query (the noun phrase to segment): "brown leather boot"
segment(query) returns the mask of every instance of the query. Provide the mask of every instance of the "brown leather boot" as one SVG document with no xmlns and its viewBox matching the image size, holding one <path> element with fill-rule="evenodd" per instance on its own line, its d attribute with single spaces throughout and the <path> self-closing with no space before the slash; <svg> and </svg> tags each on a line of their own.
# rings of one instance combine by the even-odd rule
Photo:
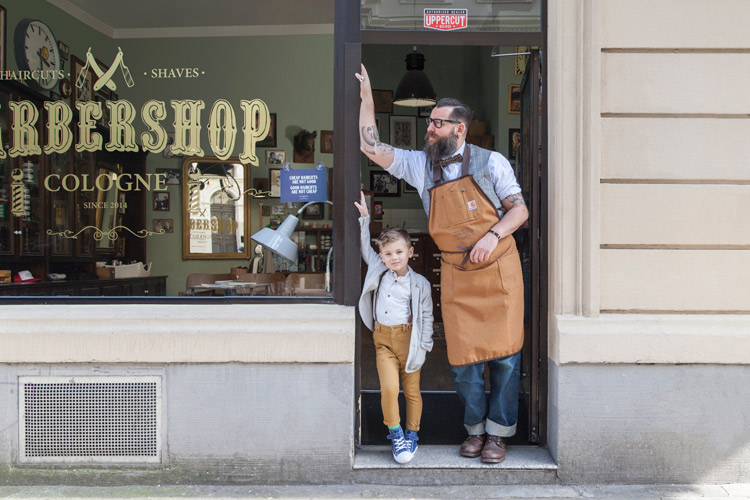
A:
<svg viewBox="0 0 750 500">
<path fill-rule="evenodd" d="M 482 452 L 483 446 L 485 442 L 485 434 L 480 435 L 470 435 L 462 444 L 460 450 L 460 455 L 465 457 L 474 458 L 478 457 Z"/>
<path fill-rule="evenodd" d="M 487 434 L 487 438 L 481 453 L 481 461 L 484 463 L 500 463 L 504 461 L 506 453 L 506 445 L 503 437 Z"/>
</svg>

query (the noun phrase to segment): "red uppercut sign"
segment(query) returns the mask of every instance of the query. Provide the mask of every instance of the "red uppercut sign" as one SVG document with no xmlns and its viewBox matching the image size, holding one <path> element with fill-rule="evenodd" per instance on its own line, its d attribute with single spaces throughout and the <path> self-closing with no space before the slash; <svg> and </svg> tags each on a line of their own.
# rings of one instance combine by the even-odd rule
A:
<svg viewBox="0 0 750 500">
<path fill-rule="evenodd" d="M 439 30 L 446 31 L 467 28 L 468 9 L 424 9 L 424 27 Z"/>
</svg>

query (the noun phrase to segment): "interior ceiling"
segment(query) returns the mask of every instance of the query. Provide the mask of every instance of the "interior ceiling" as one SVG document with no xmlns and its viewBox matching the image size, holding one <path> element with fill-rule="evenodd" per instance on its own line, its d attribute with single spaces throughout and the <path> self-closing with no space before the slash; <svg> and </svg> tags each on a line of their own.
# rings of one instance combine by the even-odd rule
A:
<svg viewBox="0 0 750 500">
<path fill-rule="evenodd" d="M 334 24 L 334 0 L 126 0 L 47 0 L 72 15 L 84 13 L 115 31 L 143 29 L 209 27 L 291 25 Z"/>
</svg>

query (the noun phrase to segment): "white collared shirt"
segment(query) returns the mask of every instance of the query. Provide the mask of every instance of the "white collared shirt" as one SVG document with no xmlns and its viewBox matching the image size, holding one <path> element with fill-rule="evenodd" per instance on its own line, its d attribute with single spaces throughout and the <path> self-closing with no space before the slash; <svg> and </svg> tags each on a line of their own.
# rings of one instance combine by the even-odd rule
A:
<svg viewBox="0 0 750 500">
<path fill-rule="evenodd" d="M 380 285 L 374 313 L 377 322 L 386 326 L 392 326 L 404 324 L 408 324 L 411 313 L 411 283 L 410 270 L 402 277 L 397 276 L 395 272 L 389 269 L 383 275 Z"/>
<path fill-rule="evenodd" d="M 426 154 L 422 151 L 405 150 L 394 148 L 394 159 L 392 163 L 386 170 L 393 176 L 404 180 L 415 188 L 422 198 L 424 190 L 424 172 L 427 159 Z M 517 181 L 512 167 L 506 158 L 499 153 L 492 151 L 488 163 L 496 195 L 501 201 L 511 195 L 520 193 L 521 189 Z M 461 163 L 455 162 L 442 168 L 442 177 L 444 182 L 451 181 L 461 176 Z M 463 154 L 466 144 L 465 142 L 454 154 Z"/>
</svg>

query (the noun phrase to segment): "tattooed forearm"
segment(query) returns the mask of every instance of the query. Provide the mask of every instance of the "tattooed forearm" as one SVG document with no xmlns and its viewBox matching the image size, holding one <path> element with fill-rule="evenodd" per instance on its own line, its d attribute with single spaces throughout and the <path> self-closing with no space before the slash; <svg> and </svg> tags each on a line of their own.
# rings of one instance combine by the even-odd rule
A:
<svg viewBox="0 0 750 500">
<path fill-rule="evenodd" d="M 379 141 L 379 134 L 377 128 L 373 126 L 361 127 L 361 150 L 366 153 L 374 155 L 393 153 L 393 147 Z"/>
<path fill-rule="evenodd" d="M 375 148 L 379 143 L 379 136 L 377 128 L 373 126 L 364 126 L 366 127 L 361 127 L 361 131 L 360 135 L 361 139 L 361 151 L 371 154 L 376 154 Z"/>
</svg>

